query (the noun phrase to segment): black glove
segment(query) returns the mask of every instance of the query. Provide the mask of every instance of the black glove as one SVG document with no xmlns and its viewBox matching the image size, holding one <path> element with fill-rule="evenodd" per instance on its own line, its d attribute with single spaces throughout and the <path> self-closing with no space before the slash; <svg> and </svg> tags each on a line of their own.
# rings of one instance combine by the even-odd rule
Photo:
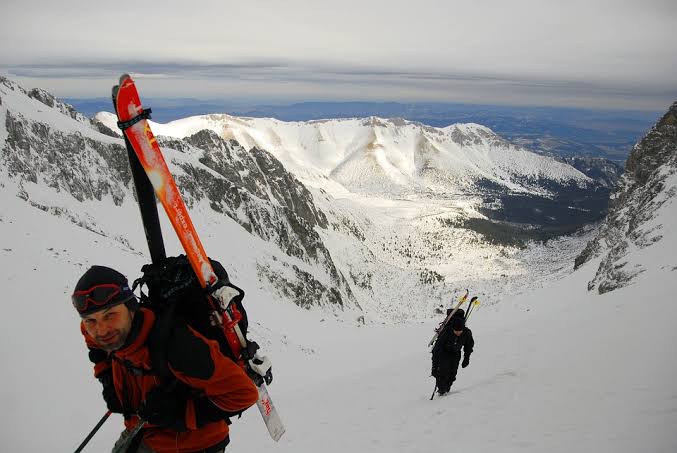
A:
<svg viewBox="0 0 677 453">
<path fill-rule="evenodd" d="M 187 401 L 184 397 L 173 392 L 169 392 L 162 388 L 155 388 L 149 392 L 138 411 L 138 416 L 142 419 L 153 425 L 169 428 L 176 431 L 182 432 L 187 430 L 185 422 L 186 405 Z"/>
<path fill-rule="evenodd" d="M 117 396 L 113 382 L 112 371 L 110 368 L 99 375 L 98 378 L 101 383 L 103 387 L 102 394 L 103 398 L 106 403 L 107 407 L 111 412 L 116 413 L 124 413 L 122 405 Z"/>
<path fill-rule="evenodd" d="M 233 412 L 225 411 L 219 408 L 206 396 L 202 396 L 194 399 L 195 414 L 197 427 L 200 428 L 210 423 L 218 421 L 225 420 L 227 424 L 230 424 L 230 418 L 235 416 L 240 417 L 244 410 Z"/>
<path fill-rule="evenodd" d="M 272 366 L 267 372 L 265 376 L 264 375 L 264 379 L 266 383 L 266 385 L 270 385 L 272 382 L 273 378 L 272 371 Z"/>
<path fill-rule="evenodd" d="M 466 368 L 469 364 L 469 360 L 470 355 L 468 354 L 469 355 L 465 355 L 463 360 L 462 365 L 461 363 L 462 368 Z"/>
<path fill-rule="evenodd" d="M 245 368 L 247 373 L 258 388 L 265 382 L 266 385 L 271 385 L 273 378 L 272 371 L 272 367 L 267 370 L 264 376 L 258 374 L 255 370 L 254 372 L 249 365 Z M 259 364 L 264 363 L 260 360 L 256 358 L 252 360 L 255 364 Z"/>
<path fill-rule="evenodd" d="M 96 348 L 89 348 L 88 354 L 89 358 L 90 361 L 95 364 L 109 360 L 109 356 L 108 353 L 103 350 Z"/>
<path fill-rule="evenodd" d="M 248 340 L 246 342 L 246 347 L 242 349 L 242 356 L 245 361 L 247 361 L 253 358 L 258 350 L 260 349 L 260 347 L 257 342 Z"/>
<path fill-rule="evenodd" d="M 246 372 L 257 386 L 257 387 L 261 386 L 264 382 L 269 386 L 272 382 L 273 378 L 272 371 L 272 366 L 266 369 L 264 374 L 261 374 L 252 368 L 252 364 L 247 363 Z M 261 357 L 257 356 L 257 352 L 260 348 L 256 342 L 247 340 L 247 346 L 242 352 L 243 357 L 247 362 L 252 361 L 253 365 L 261 365 L 264 363 Z"/>
</svg>

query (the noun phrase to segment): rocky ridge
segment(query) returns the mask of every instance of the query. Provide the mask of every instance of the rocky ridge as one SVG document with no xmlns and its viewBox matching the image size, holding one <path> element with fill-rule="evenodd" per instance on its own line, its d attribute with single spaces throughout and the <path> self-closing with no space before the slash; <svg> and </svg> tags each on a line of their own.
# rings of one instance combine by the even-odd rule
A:
<svg viewBox="0 0 677 453">
<path fill-rule="evenodd" d="M 645 266 L 638 264 L 631 266 L 625 258 L 632 249 L 644 249 L 658 243 L 662 238 L 662 230 L 673 226 L 654 222 L 665 204 L 673 204 L 677 195 L 677 185 L 674 178 L 677 173 L 677 103 L 674 103 L 665 114 L 647 134 L 634 146 L 625 166 L 625 171 L 611 197 L 608 216 L 604 221 L 596 238 L 589 242 L 585 249 L 575 260 L 576 268 L 595 258 L 601 259 L 595 278 L 589 282 L 588 288 L 603 293 L 628 285 L 636 277 L 645 271 Z"/>
</svg>

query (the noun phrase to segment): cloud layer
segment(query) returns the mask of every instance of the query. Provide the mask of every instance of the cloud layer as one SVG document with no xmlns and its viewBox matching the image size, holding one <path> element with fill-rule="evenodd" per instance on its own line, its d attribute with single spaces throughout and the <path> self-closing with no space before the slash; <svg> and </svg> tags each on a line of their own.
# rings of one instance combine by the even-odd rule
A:
<svg viewBox="0 0 677 453">
<path fill-rule="evenodd" d="M 155 95 L 284 100 L 338 99 L 425 100 L 644 108 L 663 108 L 677 97 L 677 48 L 673 34 L 677 26 L 677 3 L 672 1 L 510 1 L 489 0 L 481 2 L 404 1 L 278 2 L 267 0 L 237 3 L 218 1 L 186 2 L 141 2 L 105 9 L 99 4 L 70 1 L 50 2 L 9 0 L 2 3 L 4 23 L 0 31 L 0 70 L 22 81 L 54 90 L 59 96 L 102 96 L 121 72 L 138 73 Z"/>
</svg>

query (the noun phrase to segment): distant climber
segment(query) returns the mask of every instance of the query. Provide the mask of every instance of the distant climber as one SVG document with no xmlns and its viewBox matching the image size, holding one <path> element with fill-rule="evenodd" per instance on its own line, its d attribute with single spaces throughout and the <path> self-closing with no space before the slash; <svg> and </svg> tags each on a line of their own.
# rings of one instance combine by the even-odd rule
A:
<svg viewBox="0 0 677 453">
<path fill-rule="evenodd" d="M 468 366 L 474 346 L 474 341 L 471 330 L 465 326 L 465 316 L 463 310 L 459 308 L 456 312 L 441 330 L 435 343 L 432 350 L 432 376 L 436 378 L 438 394 L 443 395 L 449 392 L 452 385 L 456 378 L 459 362 L 464 369 Z M 451 314 L 451 308 L 446 314 Z M 463 352 L 463 359 L 461 362 L 462 350 Z"/>
</svg>

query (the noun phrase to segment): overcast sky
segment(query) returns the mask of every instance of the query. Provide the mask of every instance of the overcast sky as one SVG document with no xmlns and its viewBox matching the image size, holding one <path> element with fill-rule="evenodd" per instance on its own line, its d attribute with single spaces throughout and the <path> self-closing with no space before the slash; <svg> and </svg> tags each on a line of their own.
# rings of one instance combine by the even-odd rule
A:
<svg viewBox="0 0 677 453">
<path fill-rule="evenodd" d="M 327 100 L 434 101 L 530 105 L 558 105 L 664 110 L 677 99 L 677 0 L 488 0 L 442 1 L 296 0 L 186 1 L 70 1 L 0 0 L 0 71 L 29 88 L 42 87 L 61 97 L 106 97 L 121 72 L 133 73 L 145 96 L 180 97 L 268 102 Z"/>
</svg>

